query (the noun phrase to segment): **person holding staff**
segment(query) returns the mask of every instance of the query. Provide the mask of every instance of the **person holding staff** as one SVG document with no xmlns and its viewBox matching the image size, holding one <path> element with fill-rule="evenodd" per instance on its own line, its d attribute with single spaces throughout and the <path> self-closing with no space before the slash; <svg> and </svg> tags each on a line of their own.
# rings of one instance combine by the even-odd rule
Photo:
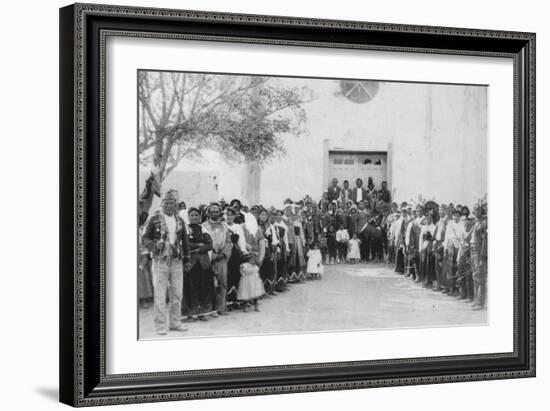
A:
<svg viewBox="0 0 550 411">
<path fill-rule="evenodd" d="M 183 275 L 184 265 L 188 270 L 190 253 L 186 227 L 183 219 L 176 214 L 176 208 L 178 201 L 178 194 L 176 190 L 168 190 L 164 195 L 161 202 L 162 210 L 149 219 L 142 238 L 142 243 L 153 255 L 152 269 L 154 292 L 154 324 L 158 335 L 166 335 L 168 330 L 179 331 L 186 331 L 187 327 L 181 324 L 181 308 L 183 285 Z M 170 306 L 166 307 L 166 296 L 168 292 Z"/>
</svg>

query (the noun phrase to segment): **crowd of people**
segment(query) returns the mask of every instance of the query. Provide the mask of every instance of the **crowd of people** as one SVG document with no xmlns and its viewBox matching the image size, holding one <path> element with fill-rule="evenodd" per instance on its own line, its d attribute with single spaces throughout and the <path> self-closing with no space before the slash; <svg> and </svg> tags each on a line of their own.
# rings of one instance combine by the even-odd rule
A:
<svg viewBox="0 0 550 411">
<path fill-rule="evenodd" d="M 413 204 L 393 202 L 385 181 L 377 190 L 370 178 L 365 188 L 361 179 L 357 179 L 353 190 L 347 180 L 340 186 L 336 178 L 317 202 L 307 195 L 298 201 L 286 199 L 280 207 L 248 206 L 236 198 L 229 202 L 221 201 L 188 208 L 175 190 L 167 190 L 162 197 L 161 210 L 140 215 L 141 246 L 138 279 L 138 296 L 143 307 L 153 303 L 155 328 L 158 334 L 166 334 L 169 330 L 186 331 L 188 321 L 205 321 L 228 314 L 235 309 L 259 311 L 259 302 L 263 298 L 286 292 L 293 284 L 322 278 L 325 265 L 378 262 L 392 265 L 395 271 L 426 287 L 453 297 L 471 300 L 474 310 L 484 309 L 486 301 L 487 257 L 487 204 L 483 200 L 474 205 L 472 217 L 468 206 L 457 204 L 438 204 L 433 201 Z"/>
</svg>

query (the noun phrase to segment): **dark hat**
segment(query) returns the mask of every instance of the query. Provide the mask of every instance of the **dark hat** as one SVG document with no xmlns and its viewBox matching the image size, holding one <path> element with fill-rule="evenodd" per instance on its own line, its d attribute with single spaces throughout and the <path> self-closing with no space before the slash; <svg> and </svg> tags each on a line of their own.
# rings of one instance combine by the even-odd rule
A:
<svg viewBox="0 0 550 411">
<path fill-rule="evenodd" d="M 232 200 L 231 200 L 229 204 L 233 207 L 236 202 L 241 208 L 242 204 L 240 200 L 238 199 L 234 199 Z"/>
<path fill-rule="evenodd" d="M 188 214 L 192 214 L 190 213 L 194 211 L 196 212 L 200 214 L 201 214 L 201 210 L 200 212 L 199 208 L 195 207 L 191 207 L 188 211 L 187 210 Z"/>
</svg>

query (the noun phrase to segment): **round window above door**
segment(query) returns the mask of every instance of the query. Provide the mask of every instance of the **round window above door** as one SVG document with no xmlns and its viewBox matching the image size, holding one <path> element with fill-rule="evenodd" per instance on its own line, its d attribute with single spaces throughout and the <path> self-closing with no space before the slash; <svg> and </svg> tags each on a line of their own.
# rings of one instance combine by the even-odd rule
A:
<svg viewBox="0 0 550 411">
<path fill-rule="evenodd" d="M 371 81 L 349 80 L 341 80 L 340 83 L 341 92 L 346 98 L 355 103 L 365 103 L 369 101 L 374 98 L 377 93 L 379 89 L 379 82 Z"/>
</svg>

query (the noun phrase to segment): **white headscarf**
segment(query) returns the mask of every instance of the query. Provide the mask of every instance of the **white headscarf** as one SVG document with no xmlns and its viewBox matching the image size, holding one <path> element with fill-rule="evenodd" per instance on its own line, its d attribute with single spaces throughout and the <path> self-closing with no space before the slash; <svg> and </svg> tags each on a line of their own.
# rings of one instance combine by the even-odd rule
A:
<svg viewBox="0 0 550 411">
<path fill-rule="evenodd" d="M 252 213 L 248 212 L 247 212 L 245 213 L 244 214 L 244 220 L 245 220 L 244 224 L 248 232 L 253 235 L 256 235 L 258 230 L 258 224 L 256 219 Z"/>
<path fill-rule="evenodd" d="M 179 211 L 178 215 L 182 218 L 186 225 L 186 226 L 190 224 L 190 222 L 187 209 L 183 209 Z"/>
</svg>

